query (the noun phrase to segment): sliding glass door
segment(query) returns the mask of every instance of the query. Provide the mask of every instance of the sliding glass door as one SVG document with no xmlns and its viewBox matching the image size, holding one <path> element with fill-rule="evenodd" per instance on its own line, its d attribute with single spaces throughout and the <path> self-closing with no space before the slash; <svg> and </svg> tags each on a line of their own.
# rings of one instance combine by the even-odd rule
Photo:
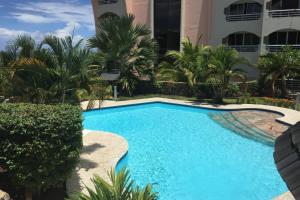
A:
<svg viewBox="0 0 300 200">
<path fill-rule="evenodd" d="M 166 51 L 171 50 L 179 50 L 180 48 L 180 41 L 181 19 L 181 0 L 154 0 L 154 36 L 157 41 L 158 41 L 160 48 L 160 55 L 163 55 Z"/>
</svg>

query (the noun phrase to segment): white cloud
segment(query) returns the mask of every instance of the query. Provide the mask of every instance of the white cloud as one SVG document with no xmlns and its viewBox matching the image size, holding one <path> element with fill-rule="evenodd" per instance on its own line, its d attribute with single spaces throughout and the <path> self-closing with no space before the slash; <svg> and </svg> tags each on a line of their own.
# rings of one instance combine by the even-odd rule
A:
<svg viewBox="0 0 300 200">
<path fill-rule="evenodd" d="M 60 29 L 58 29 L 52 32 L 44 33 L 37 31 L 32 32 L 23 30 L 10 29 L 2 27 L 0 27 L 0 40 L 2 44 L 2 48 L 0 45 L 0 49 L 3 49 L 6 42 L 7 42 L 15 38 L 20 35 L 29 35 L 33 38 L 38 42 L 42 41 L 43 37 L 47 35 L 54 35 L 62 38 L 67 36 L 71 36 L 73 35 L 73 31 L 76 33 L 76 29 L 81 27 L 81 25 L 75 22 L 70 22 L 66 24 L 66 26 Z M 79 34 L 75 34 L 73 37 L 74 37 L 74 43 L 79 42 L 77 41 L 81 40 L 85 38 L 83 36 Z"/>
<path fill-rule="evenodd" d="M 57 29 L 54 33 L 54 35 L 58 36 L 59 37 L 64 37 L 70 35 L 72 35 L 74 30 L 75 33 L 76 29 L 77 29 L 81 27 L 81 25 L 79 23 L 75 22 L 68 22 L 65 27 L 61 29 Z"/>
<path fill-rule="evenodd" d="M 9 40 L 14 38 L 20 35 L 24 35 L 25 34 L 30 35 L 34 38 L 38 40 L 40 40 L 43 36 L 43 34 L 42 33 L 38 31 L 32 32 L 25 31 L 23 30 L 19 30 L 11 29 L 0 27 L 0 38 L 6 39 Z"/>
<path fill-rule="evenodd" d="M 43 15 L 36 15 L 24 13 L 20 13 L 16 12 L 17 13 L 11 13 L 12 16 L 19 21 L 27 23 L 29 22 L 32 23 L 38 23 L 36 24 L 43 23 L 50 23 L 55 22 L 55 19 L 50 18 L 42 16 Z"/>
<path fill-rule="evenodd" d="M 73 35 L 73 32 L 76 33 L 76 29 L 80 28 L 82 26 L 78 23 L 74 22 L 70 22 L 68 23 L 67 23 L 65 27 L 61 29 L 57 29 L 57 30 L 53 32 L 55 33 L 50 33 L 48 34 L 52 34 L 62 38 L 62 37 L 71 36 Z M 75 43 L 82 39 L 83 39 L 85 38 L 81 35 L 78 34 L 73 36 L 74 37 L 74 41 Z"/>
<path fill-rule="evenodd" d="M 63 2 L 32 2 L 34 1 L 24 3 L 20 3 L 16 4 L 15 8 L 18 14 L 16 17 L 16 13 L 9 13 L 14 17 L 23 22 L 32 23 L 39 23 L 60 22 L 67 23 L 71 22 L 75 22 L 83 25 L 89 28 L 94 25 L 93 11 L 90 3 L 85 4 L 81 4 L 74 0 Z M 32 15 L 32 12 L 37 13 Z M 89 2 L 91 1 L 86 1 Z"/>
</svg>

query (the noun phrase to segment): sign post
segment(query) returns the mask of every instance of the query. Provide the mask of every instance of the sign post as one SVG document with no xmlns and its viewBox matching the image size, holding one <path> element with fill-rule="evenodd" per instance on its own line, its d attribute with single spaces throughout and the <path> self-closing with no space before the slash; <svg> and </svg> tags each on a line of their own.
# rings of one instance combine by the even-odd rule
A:
<svg viewBox="0 0 300 200">
<path fill-rule="evenodd" d="M 117 94 L 118 96 L 117 91 L 117 86 L 114 86 L 114 100 L 117 101 Z"/>
<path fill-rule="evenodd" d="M 299 110 L 300 106 L 300 93 L 297 93 L 295 105 L 295 110 Z"/>
</svg>

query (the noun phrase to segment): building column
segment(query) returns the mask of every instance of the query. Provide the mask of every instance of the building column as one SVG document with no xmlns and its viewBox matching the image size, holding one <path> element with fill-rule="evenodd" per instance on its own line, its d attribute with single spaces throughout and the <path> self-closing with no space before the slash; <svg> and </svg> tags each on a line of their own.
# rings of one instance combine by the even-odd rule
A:
<svg viewBox="0 0 300 200">
<path fill-rule="evenodd" d="M 180 49 L 182 49 L 182 43 L 185 36 L 184 32 L 185 24 L 185 4 L 186 0 L 181 0 L 181 16 L 180 31 Z"/>
<path fill-rule="evenodd" d="M 154 38 L 154 0 L 149 0 L 150 2 L 150 14 L 151 12 L 150 17 L 150 25 L 151 33 L 151 37 Z"/>
</svg>

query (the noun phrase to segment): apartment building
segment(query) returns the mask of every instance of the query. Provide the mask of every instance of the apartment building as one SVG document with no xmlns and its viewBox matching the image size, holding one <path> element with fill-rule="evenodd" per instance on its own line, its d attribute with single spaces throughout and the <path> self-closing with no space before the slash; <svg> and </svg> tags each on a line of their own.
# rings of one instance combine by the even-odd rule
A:
<svg viewBox="0 0 300 200">
<path fill-rule="evenodd" d="M 121 16 L 130 13 L 136 16 L 135 22 L 147 25 L 153 31 L 153 36 L 158 42 L 160 46 L 160 53 L 164 53 L 168 50 L 179 50 L 181 41 L 185 37 L 189 37 L 192 42 L 197 42 L 199 37 L 202 36 L 201 43 L 214 46 L 223 44 L 240 52 L 241 56 L 246 57 L 253 65 L 257 62 L 259 55 L 269 52 L 279 51 L 281 47 L 288 44 L 300 50 L 300 0 L 92 0 L 95 18 L 96 23 L 108 16 L 114 15 Z M 257 72 L 252 66 L 242 66 L 247 73 L 249 78 L 256 78 Z"/>
</svg>

